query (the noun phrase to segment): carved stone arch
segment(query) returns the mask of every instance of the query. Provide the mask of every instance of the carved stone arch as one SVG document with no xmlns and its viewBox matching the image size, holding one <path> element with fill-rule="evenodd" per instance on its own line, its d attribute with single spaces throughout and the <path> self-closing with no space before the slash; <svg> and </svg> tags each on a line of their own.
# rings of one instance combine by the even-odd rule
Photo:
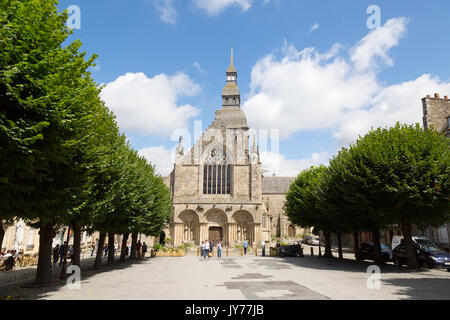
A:
<svg viewBox="0 0 450 320">
<path fill-rule="evenodd" d="M 222 144 L 218 142 L 212 142 L 204 151 L 202 157 L 202 163 L 205 164 L 232 164 L 233 162 L 233 155 L 231 151 Z M 225 155 L 224 152 L 224 148 L 225 150 Z"/>
<path fill-rule="evenodd" d="M 195 211 L 189 210 L 183 210 L 178 216 L 179 220 L 183 222 L 199 222 L 199 218 L 197 213 Z"/>
<path fill-rule="evenodd" d="M 215 225 L 219 226 L 228 223 L 228 219 L 226 213 L 221 210 L 217 209 L 211 209 L 204 214 L 203 220 L 210 225 Z"/>
<path fill-rule="evenodd" d="M 232 221 L 235 223 L 253 223 L 253 218 L 251 214 L 248 211 L 242 210 L 235 212 L 232 217 Z"/>
</svg>

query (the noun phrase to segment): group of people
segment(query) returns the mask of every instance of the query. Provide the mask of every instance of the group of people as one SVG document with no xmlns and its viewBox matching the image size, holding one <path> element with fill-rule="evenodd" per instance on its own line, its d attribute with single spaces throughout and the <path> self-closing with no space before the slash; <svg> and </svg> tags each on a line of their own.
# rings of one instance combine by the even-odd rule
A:
<svg viewBox="0 0 450 320">
<path fill-rule="evenodd" d="M 208 257 L 212 257 L 214 245 L 212 241 L 204 240 L 206 241 L 203 241 L 200 247 L 201 252 L 201 256 L 205 259 Z M 223 245 L 222 241 L 219 241 L 216 246 L 217 248 L 217 257 L 220 258 L 222 257 L 222 251 Z"/>
<path fill-rule="evenodd" d="M 73 258 L 74 252 L 73 246 L 68 246 L 67 241 L 63 241 L 65 242 L 61 245 L 57 244 L 53 249 L 53 265 L 55 266 L 58 262 L 59 259 L 59 266 L 61 266 L 65 258 L 73 262 Z"/>
<path fill-rule="evenodd" d="M 24 252 L 17 252 L 17 250 L 7 250 L 6 253 L 3 249 L 0 253 L 0 266 L 1 270 L 9 270 L 14 268 L 15 264 L 15 262 L 20 256 Z"/>
</svg>

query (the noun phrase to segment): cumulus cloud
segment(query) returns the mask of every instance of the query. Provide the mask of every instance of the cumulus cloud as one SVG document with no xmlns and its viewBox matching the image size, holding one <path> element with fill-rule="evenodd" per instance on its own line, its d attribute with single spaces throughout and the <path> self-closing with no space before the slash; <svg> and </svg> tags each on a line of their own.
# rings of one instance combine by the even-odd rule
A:
<svg viewBox="0 0 450 320">
<path fill-rule="evenodd" d="M 201 110 L 188 104 L 179 105 L 179 99 L 184 96 L 196 96 L 200 91 L 200 86 L 187 75 L 183 73 L 178 73 L 172 76 L 161 74 L 157 75 L 152 78 L 148 78 L 144 73 L 129 73 L 120 76 L 114 81 L 107 84 L 101 92 L 101 97 L 116 115 L 120 129 L 129 133 L 156 134 L 165 137 L 169 136 L 174 129 L 187 127 L 189 119 L 198 115 Z"/>
<path fill-rule="evenodd" d="M 341 145 L 347 144 L 373 127 L 393 125 L 397 120 L 403 123 L 421 122 L 422 112 L 420 98 L 433 92 L 450 92 L 450 84 L 430 75 L 423 75 L 413 80 L 387 86 L 378 78 L 381 67 L 393 65 L 393 60 L 389 55 L 389 50 L 398 45 L 400 38 L 405 35 L 407 22 L 406 18 L 395 18 L 386 22 L 384 26 L 374 30 L 345 52 L 340 44 L 334 45 L 328 52 L 320 53 L 314 48 L 307 48 L 300 51 L 291 45 L 285 44 L 280 57 L 270 54 L 258 61 L 251 70 L 251 91 L 243 106 L 250 125 L 254 128 L 280 128 L 280 138 L 286 138 L 295 132 L 303 130 L 328 129 L 333 131 L 333 136 L 338 139 Z"/>
<path fill-rule="evenodd" d="M 163 22 L 167 23 L 172 24 L 176 23 L 177 13 L 173 5 L 173 0 L 155 0 L 155 2 L 154 2 L 156 10 L 160 13 L 160 17 Z"/>
<path fill-rule="evenodd" d="M 174 157 L 174 152 L 168 149 L 163 146 L 157 146 L 155 147 L 150 147 L 144 148 L 138 151 L 138 154 L 146 158 L 151 164 L 155 166 L 155 171 L 159 174 L 163 176 L 168 176 L 173 169 Z"/>
<path fill-rule="evenodd" d="M 324 164 L 329 160 L 329 155 L 327 152 L 313 153 L 309 158 L 295 159 L 286 159 L 284 155 L 268 151 L 261 153 L 260 157 L 262 165 L 265 175 L 269 176 L 275 173 L 278 176 L 297 176 L 299 172 L 312 166 L 313 165 L 317 165 Z"/>
<path fill-rule="evenodd" d="M 195 5 L 200 9 L 204 10 L 207 14 L 211 15 L 215 15 L 223 11 L 229 7 L 234 6 L 239 6 L 242 11 L 247 11 L 251 7 L 253 0 L 193 0 Z"/>
</svg>

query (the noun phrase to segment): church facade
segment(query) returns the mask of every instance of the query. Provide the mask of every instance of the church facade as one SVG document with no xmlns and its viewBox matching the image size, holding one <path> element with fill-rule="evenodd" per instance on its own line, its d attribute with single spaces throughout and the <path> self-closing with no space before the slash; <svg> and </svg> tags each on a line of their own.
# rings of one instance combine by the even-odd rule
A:
<svg viewBox="0 0 450 320">
<path fill-rule="evenodd" d="M 169 227 L 165 231 L 166 236 L 170 236 L 172 244 L 177 245 L 188 242 L 198 246 L 204 240 L 216 242 L 221 241 L 227 246 L 233 246 L 247 240 L 250 244 L 259 246 L 263 240 L 270 241 L 276 237 L 298 237 L 301 230 L 290 223 L 283 210 L 285 196 L 293 177 L 263 177 L 259 152 L 255 139 L 250 147 L 249 142 L 249 129 L 245 115 L 240 106 L 241 101 L 237 80 L 237 72 L 234 66 L 232 52 L 230 65 L 226 72 L 226 83 L 222 92 L 222 108 L 216 111 L 215 119 L 189 151 L 184 152 L 181 139 L 176 151 L 176 155 L 173 172 L 165 179 L 172 192 L 173 212 Z"/>
</svg>

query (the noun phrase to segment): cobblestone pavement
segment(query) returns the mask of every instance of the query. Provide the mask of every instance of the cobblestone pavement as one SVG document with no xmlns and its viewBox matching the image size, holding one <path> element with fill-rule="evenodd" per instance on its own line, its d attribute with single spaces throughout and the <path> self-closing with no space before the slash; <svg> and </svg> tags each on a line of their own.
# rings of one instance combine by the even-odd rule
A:
<svg viewBox="0 0 450 320">
<path fill-rule="evenodd" d="M 369 262 L 358 263 L 350 259 L 339 260 L 307 256 L 300 258 L 287 258 L 254 256 L 201 259 L 195 256 L 150 258 L 103 267 L 98 271 L 86 269 L 82 272 L 81 289 L 70 290 L 64 283 L 43 288 L 26 289 L 16 285 L 0 287 L 0 297 L 11 296 L 12 299 L 121 299 L 201 300 L 290 299 L 300 300 L 313 299 L 438 299 L 450 299 L 450 272 L 435 270 L 415 272 L 399 270 L 390 265 L 382 268 L 380 278 L 380 289 L 369 289 L 367 285 L 369 276 L 366 272 Z"/>
</svg>

